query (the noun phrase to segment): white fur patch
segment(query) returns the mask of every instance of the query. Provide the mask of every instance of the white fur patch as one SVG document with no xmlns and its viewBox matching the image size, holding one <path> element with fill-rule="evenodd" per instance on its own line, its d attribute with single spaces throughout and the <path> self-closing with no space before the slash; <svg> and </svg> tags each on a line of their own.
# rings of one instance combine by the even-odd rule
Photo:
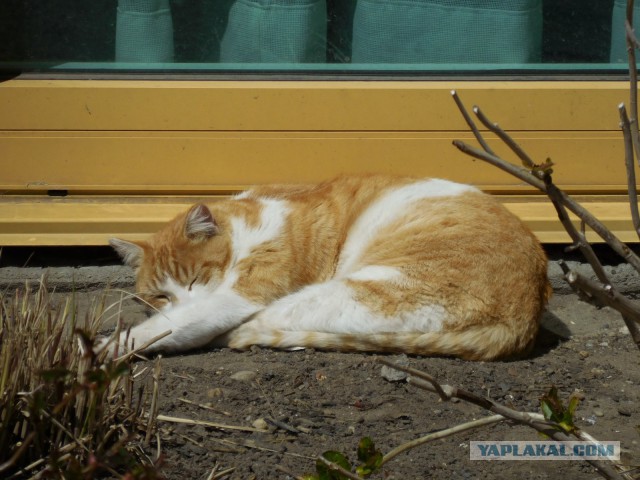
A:
<svg viewBox="0 0 640 480">
<path fill-rule="evenodd" d="M 214 293 L 203 294 L 192 289 L 189 300 L 179 303 L 156 314 L 146 321 L 132 328 L 130 334 L 129 340 L 134 342 L 136 346 L 141 346 L 156 336 L 170 330 L 172 333 L 155 343 L 146 351 L 151 352 L 160 350 L 165 351 L 180 351 L 204 346 L 220 335 L 237 326 L 250 316 L 260 310 L 260 306 L 256 305 L 239 295 L 226 289 L 218 290 Z"/>
<path fill-rule="evenodd" d="M 461 195 L 467 192 L 478 191 L 475 187 L 439 179 L 431 179 L 414 183 L 391 190 L 379 198 L 367 208 L 350 229 L 342 251 L 336 272 L 336 276 L 341 277 L 350 274 L 360 258 L 362 251 L 375 235 L 387 225 L 405 213 L 408 205 L 421 199 Z"/>
<path fill-rule="evenodd" d="M 420 332 L 440 332 L 447 317 L 446 309 L 438 305 L 425 306 L 417 310 L 402 312 L 395 316 L 387 316 L 374 312 L 354 299 L 350 288 L 338 279 L 320 284 L 312 285 L 273 303 L 258 314 L 257 318 L 248 324 L 254 323 L 255 329 L 260 330 L 314 331 L 318 332 L 341 333 Z"/>
<path fill-rule="evenodd" d="M 264 198 L 259 200 L 263 207 L 261 212 L 260 221 L 260 225 L 256 228 L 251 228 L 246 224 L 242 218 L 231 218 L 232 230 L 232 266 L 236 264 L 241 260 L 248 257 L 256 246 L 276 238 L 281 232 L 286 221 L 289 211 L 286 201 L 273 199 L 266 199 Z"/>
<path fill-rule="evenodd" d="M 385 266 L 377 266 L 373 265 L 364 267 L 353 273 L 351 273 L 345 278 L 355 281 L 388 281 L 392 282 L 400 280 L 405 276 L 396 268 Z"/>
</svg>

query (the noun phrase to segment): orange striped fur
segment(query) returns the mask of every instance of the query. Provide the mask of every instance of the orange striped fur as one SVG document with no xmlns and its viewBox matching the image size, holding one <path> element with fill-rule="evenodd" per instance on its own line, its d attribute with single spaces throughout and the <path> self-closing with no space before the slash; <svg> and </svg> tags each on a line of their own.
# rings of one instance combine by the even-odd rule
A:
<svg viewBox="0 0 640 480">
<path fill-rule="evenodd" d="M 536 239 L 521 221 L 489 196 L 472 187 L 445 181 L 372 175 L 346 176 L 316 185 L 282 185 L 257 187 L 236 197 L 208 205 L 195 205 L 146 242 L 111 241 L 126 263 L 137 269 L 137 290 L 142 299 L 160 311 L 130 331 L 137 346 L 170 328 L 171 334 L 150 347 L 148 351 L 179 351 L 215 343 L 243 349 L 255 344 L 279 348 L 307 347 L 347 351 L 384 351 L 426 355 L 450 355 L 472 360 L 495 360 L 528 353 L 534 341 L 540 317 L 550 294 L 545 254 Z"/>
</svg>

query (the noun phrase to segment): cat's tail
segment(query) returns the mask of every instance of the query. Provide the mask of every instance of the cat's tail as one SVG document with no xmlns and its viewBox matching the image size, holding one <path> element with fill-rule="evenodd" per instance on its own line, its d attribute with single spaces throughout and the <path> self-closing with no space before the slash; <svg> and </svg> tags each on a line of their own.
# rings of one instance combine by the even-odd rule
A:
<svg viewBox="0 0 640 480">
<path fill-rule="evenodd" d="M 260 332 L 254 331 L 249 336 L 246 331 L 237 336 L 230 334 L 229 345 L 233 348 L 246 348 L 254 344 L 268 347 L 287 349 L 300 347 L 324 350 L 349 351 L 389 352 L 431 356 L 455 356 L 466 360 L 487 361 L 516 357 L 528 353 L 532 348 L 537 330 L 516 332 L 509 326 L 502 324 L 469 327 L 463 331 L 425 332 L 360 333 L 354 334 L 300 331 L 270 330 Z"/>
</svg>

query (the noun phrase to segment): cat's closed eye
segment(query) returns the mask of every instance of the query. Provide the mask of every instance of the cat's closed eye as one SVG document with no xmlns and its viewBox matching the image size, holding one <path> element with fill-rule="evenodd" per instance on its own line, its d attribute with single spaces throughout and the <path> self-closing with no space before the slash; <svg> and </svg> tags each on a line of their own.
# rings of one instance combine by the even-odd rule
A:
<svg viewBox="0 0 640 480">
<path fill-rule="evenodd" d="M 164 305 L 169 303 L 173 303 L 169 295 L 167 294 L 158 294 L 153 297 L 154 303 L 159 303 Z"/>
</svg>

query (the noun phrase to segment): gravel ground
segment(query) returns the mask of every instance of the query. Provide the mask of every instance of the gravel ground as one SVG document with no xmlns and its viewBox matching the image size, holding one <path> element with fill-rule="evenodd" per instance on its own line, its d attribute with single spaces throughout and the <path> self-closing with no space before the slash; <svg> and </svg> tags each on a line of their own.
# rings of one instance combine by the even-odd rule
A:
<svg viewBox="0 0 640 480">
<path fill-rule="evenodd" d="M 221 348 L 163 358 L 160 388 L 160 414 L 264 431 L 259 432 L 161 422 L 161 449 L 167 478 L 205 479 L 214 467 L 235 469 L 226 479 L 292 479 L 314 471 L 314 458 L 327 449 L 340 450 L 354 460 L 358 439 L 369 435 L 383 452 L 431 432 L 488 415 L 479 408 L 462 402 L 440 402 L 437 397 L 403 381 L 390 381 L 384 377 L 374 355 L 312 351 L 281 352 L 255 347 L 244 353 Z M 549 269 L 556 293 L 543 320 L 543 327 L 534 353 L 524 360 L 488 363 L 463 361 L 455 359 L 388 356 L 431 374 L 441 381 L 523 410 L 539 411 L 539 399 L 552 385 L 557 387 L 563 400 L 576 391 L 583 397 L 577 412 L 577 424 L 600 440 L 621 441 L 623 464 L 640 465 L 640 353 L 633 344 L 618 313 L 607 308 L 597 309 L 578 300 L 564 285 L 555 261 Z M 499 424 L 436 441 L 399 455 L 370 478 L 391 479 L 445 478 L 450 479 L 510 479 L 514 478 L 555 479 L 599 478 L 591 466 L 579 461 L 506 461 L 484 462 L 469 460 L 470 440 L 539 440 L 538 434 L 524 427 Z M 81 267 L 74 265 L 48 268 L 49 284 L 60 301 L 74 292 L 79 310 L 83 310 L 111 284 L 110 301 L 120 301 L 122 290 L 132 290 L 133 272 L 117 265 Z M 25 280 L 39 281 L 43 268 L 0 267 L 0 288 L 6 291 L 23 284 Z M 607 266 L 619 287 L 633 294 L 640 292 L 637 280 L 625 265 Z M 126 299 L 121 312 L 126 322 L 134 323 L 145 318 L 140 306 Z M 159 445 L 154 443 L 148 451 L 154 456 Z"/>
</svg>

